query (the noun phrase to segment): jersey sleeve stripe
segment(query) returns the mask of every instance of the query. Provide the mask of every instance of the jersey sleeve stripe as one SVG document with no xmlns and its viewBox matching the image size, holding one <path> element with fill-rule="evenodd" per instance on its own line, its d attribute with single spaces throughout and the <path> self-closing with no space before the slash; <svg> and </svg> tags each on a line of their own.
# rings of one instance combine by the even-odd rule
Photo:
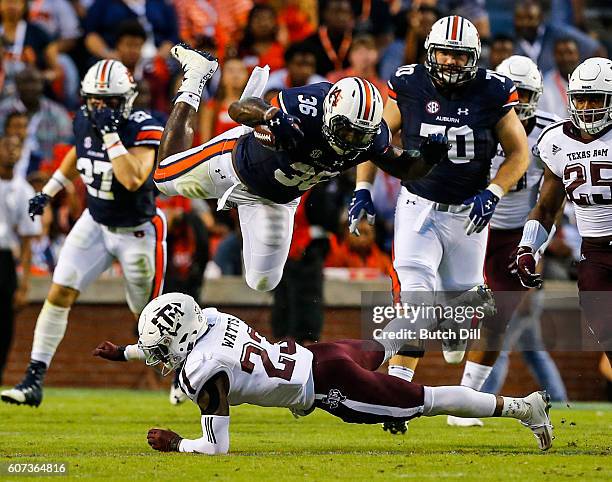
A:
<svg viewBox="0 0 612 482">
<path fill-rule="evenodd" d="M 146 126 L 142 127 L 141 131 L 154 130 L 162 131 L 163 133 L 164 128 L 161 126 L 152 125 L 150 126 Z"/>
<path fill-rule="evenodd" d="M 514 106 L 512 105 L 517 105 L 519 100 L 518 97 L 518 93 L 515 88 L 515 90 L 511 92 L 503 107 Z"/>
<path fill-rule="evenodd" d="M 153 139 L 149 140 L 136 141 L 132 144 L 135 146 L 145 145 L 158 146 L 160 145 L 160 141 L 158 140 Z"/>
<path fill-rule="evenodd" d="M 151 293 L 149 300 L 150 301 L 159 296 L 163 288 L 163 281 L 165 276 L 166 264 L 166 257 L 164 251 L 164 242 L 166 235 L 166 228 L 164 218 L 157 213 L 151 220 L 155 230 L 156 241 L 155 246 L 155 271 Z"/>
<path fill-rule="evenodd" d="M 149 131 L 142 130 L 137 134 L 136 141 L 149 140 L 153 139 L 156 140 L 161 140 L 162 135 L 164 131 L 154 130 L 147 130 Z"/>
<path fill-rule="evenodd" d="M 224 154 L 231 152 L 238 139 L 223 139 L 216 143 L 206 147 L 200 151 L 182 158 L 177 159 L 173 163 L 158 167 L 155 171 L 153 180 L 162 182 L 171 180 L 179 176 L 215 156 Z"/>
<path fill-rule="evenodd" d="M 397 95 L 395 91 L 391 88 L 388 91 L 388 97 L 395 101 L 397 100 Z"/>
<path fill-rule="evenodd" d="M 282 91 L 278 93 L 279 108 L 281 108 L 285 113 L 289 113 L 284 103 L 283 97 L 283 93 Z"/>
</svg>

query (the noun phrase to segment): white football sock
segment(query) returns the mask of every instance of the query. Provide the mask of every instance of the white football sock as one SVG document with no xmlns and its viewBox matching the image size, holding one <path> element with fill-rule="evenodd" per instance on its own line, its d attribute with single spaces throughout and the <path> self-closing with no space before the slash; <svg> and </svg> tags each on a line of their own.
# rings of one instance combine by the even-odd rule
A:
<svg viewBox="0 0 612 482">
<path fill-rule="evenodd" d="M 466 361 L 461 382 L 461 386 L 472 388 L 475 390 L 480 390 L 488 377 L 492 370 L 492 367 L 469 361 Z"/>
<path fill-rule="evenodd" d="M 392 376 L 397 377 L 406 381 L 411 382 L 413 378 L 414 374 L 414 370 L 410 368 L 399 365 L 389 365 L 388 370 L 388 374 Z"/>
<path fill-rule="evenodd" d="M 493 416 L 496 406 L 496 396 L 492 394 L 482 393 L 470 388 L 461 386 L 452 386 L 430 387 L 425 386 L 424 389 L 424 416 L 447 415 L 452 415 L 462 417 L 489 417 Z"/>
<path fill-rule="evenodd" d="M 65 308 L 54 305 L 46 300 L 39 314 L 36 325 L 31 355 L 31 359 L 45 363 L 48 368 L 57 348 L 64 336 L 66 329 L 70 308 Z"/>
<path fill-rule="evenodd" d="M 503 397 L 503 406 L 501 416 L 504 417 L 515 418 L 521 420 L 525 420 L 529 413 L 529 405 L 526 404 L 523 398 Z"/>
</svg>

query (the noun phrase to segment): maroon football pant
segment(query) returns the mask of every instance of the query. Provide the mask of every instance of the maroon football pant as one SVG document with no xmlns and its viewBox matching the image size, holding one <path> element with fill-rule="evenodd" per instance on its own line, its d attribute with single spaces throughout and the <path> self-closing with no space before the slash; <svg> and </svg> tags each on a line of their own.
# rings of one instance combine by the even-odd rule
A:
<svg viewBox="0 0 612 482">
<path fill-rule="evenodd" d="M 584 316 L 596 339 L 605 351 L 612 352 L 612 236 L 599 238 L 583 238 L 581 248 L 582 257 L 578 267 L 578 283 L 580 302 Z"/>
<path fill-rule="evenodd" d="M 377 371 L 383 360 L 384 350 L 378 342 L 355 340 L 342 340 L 337 342 L 313 344 L 307 347 L 313 354 L 313 375 L 315 391 L 315 406 L 324 410 L 349 423 L 364 423 L 371 424 L 394 420 L 407 420 L 421 415 L 423 411 L 424 397 L 424 390 L 422 385 L 405 381 Z"/>
<path fill-rule="evenodd" d="M 483 326 L 494 333 L 501 335 L 505 332 L 506 327 L 515 310 L 520 303 L 527 289 L 522 286 L 517 276 L 510 273 L 508 266 L 511 260 L 511 256 L 521 240 L 522 234 L 522 228 L 508 230 L 490 229 L 485 260 L 485 279 L 488 286 L 493 292 L 497 311 L 496 315 L 483 319 Z M 501 349 L 501 347 L 491 347 L 495 349 Z"/>
</svg>

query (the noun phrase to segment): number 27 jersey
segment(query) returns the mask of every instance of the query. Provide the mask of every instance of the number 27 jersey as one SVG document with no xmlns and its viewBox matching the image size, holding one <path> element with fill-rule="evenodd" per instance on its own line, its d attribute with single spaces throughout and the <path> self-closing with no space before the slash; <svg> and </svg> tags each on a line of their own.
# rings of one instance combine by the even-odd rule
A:
<svg viewBox="0 0 612 482">
<path fill-rule="evenodd" d="M 396 101 L 401 114 L 403 149 L 419 149 L 422 142 L 431 134 L 444 133 L 448 138 L 450 146 L 447 159 L 442 160 L 425 177 L 405 183 L 408 190 L 421 197 L 437 202 L 449 204 L 459 204 L 484 189 L 488 183 L 491 160 L 495 156 L 498 140 L 494 129 L 497 123 L 518 101 L 518 94 L 512 81 L 506 77 L 491 71 L 479 68 L 474 79 L 463 86 L 444 91 L 435 86 L 424 65 L 401 66 L 389 81 L 389 97 Z"/>
<path fill-rule="evenodd" d="M 219 373 L 225 373 L 228 377 L 230 386 L 228 399 L 231 406 L 245 403 L 262 406 L 291 408 L 305 410 L 311 407 L 314 402 L 314 386 L 312 376 L 312 352 L 293 342 L 271 343 L 240 319 L 231 315 L 219 312 L 213 308 L 208 308 L 202 311 L 211 327 L 197 342 L 187 358 L 178 380 L 182 389 L 195 403 L 203 386 L 214 376 Z"/>
</svg>

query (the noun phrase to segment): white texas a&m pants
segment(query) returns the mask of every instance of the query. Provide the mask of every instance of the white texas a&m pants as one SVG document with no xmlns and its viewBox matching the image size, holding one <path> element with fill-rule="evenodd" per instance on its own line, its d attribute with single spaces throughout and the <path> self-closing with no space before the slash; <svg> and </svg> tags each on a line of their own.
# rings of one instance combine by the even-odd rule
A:
<svg viewBox="0 0 612 482">
<path fill-rule="evenodd" d="M 53 276 L 53 283 L 81 291 L 110 267 L 115 258 L 119 261 L 125 280 L 126 297 L 129 308 L 134 314 L 139 314 L 149 301 L 161 294 L 166 267 L 166 221 L 163 212 L 158 209 L 156 215 L 149 221 L 135 227 L 110 227 L 97 223 L 92 217 L 89 210 L 85 210 L 68 235 L 62 248 Z"/>
<path fill-rule="evenodd" d="M 291 243 L 295 211 L 299 203 L 299 199 L 283 204 L 277 204 L 249 192 L 239 179 L 232 164 L 232 150 L 240 136 L 247 134 L 253 129 L 246 126 L 239 126 L 225 132 L 201 145 L 180 153 L 168 157 L 160 162 L 154 174 L 154 180 L 159 190 L 168 196 L 181 195 L 189 198 L 218 199 L 218 209 L 236 206 L 238 210 L 243 241 L 243 257 L 247 284 L 252 288 L 259 291 L 268 291 L 274 289 L 281 279 Z"/>
<path fill-rule="evenodd" d="M 397 203 L 395 217 L 393 256 L 393 264 L 396 276 L 394 280 L 394 293 L 397 297 L 402 292 L 402 301 L 410 303 L 410 293 L 418 291 L 438 292 L 447 291 L 466 291 L 484 282 L 483 270 L 488 234 L 488 229 L 468 236 L 463 228 L 472 206 L 438 204 L 409 192 L 406 188 L 402 187 Z"/>
</svg>

